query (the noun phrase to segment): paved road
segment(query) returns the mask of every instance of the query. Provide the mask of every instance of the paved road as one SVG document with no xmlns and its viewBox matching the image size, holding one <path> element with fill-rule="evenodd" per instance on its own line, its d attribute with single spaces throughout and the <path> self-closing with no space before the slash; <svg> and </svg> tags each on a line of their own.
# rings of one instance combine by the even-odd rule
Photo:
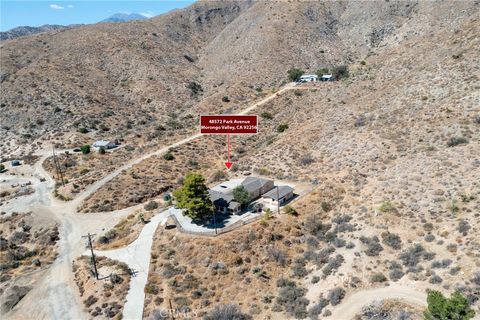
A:
<svg viewBox="0 0 480 320">
<path fill-rule="evenodd" d="M 39 178 L 44 177 L 48 181 L 34 185 L 36 191 L 34 196 L 28 202 L 24 201 L 22 209 L 31 211 L 35 214 L 44 214 L 56 220 L 60 227 L 59 253 L 57 259 L 47 271 L 45 276 L 36 283 L 34 288 L 25 296 L 5 318 L 12 319 L 70 319 L 75 320 L 88 318 L 84 311 L 82 302 L 77 293 L 71 270 L 71 261 L 80 255 L 85 251 L 85 244 L 81 237 L 88 232 L 100 234 L 111 228 L 122 219 L 138 208 L 138 206 L 132 207 L 117 211 L 102 213 L 77 214 L 77 207 L 88 197 L 123 171 L 152 156 L 163 154 L 171 148 L 179 146 L 202 136 L 198 133 L 153 152 L 132 160 L 89 186 L 72 201 L 66 202 L 56 199 L 53 195 L 55 182 L 44 169 L 42 165 L 46 158 L 52 154 L 50 149 L 41 150 L 36 154 L 41 156 L 32 168 L 31 177 Z M 156 227 L 164 214 L 153 217 L 151 223 L 147 224 L 137 240 L 133 243 L 134 247 L 129 246 L 122 251 L 117 252 L 120 260 L 125 259 L 129 266 L 142 271 L 132 282 L 127 298 L 124 314 L 124 319 L 141 319 L 141 310 L 143 311 L 144 298 L 143 289 L 147 279 L 150 260 L 152 238 Z M 294 89 L 301 89 L 290 83 L 277 92 L 243 110 L 238 114 L 245 114 L 276 97 L 287 90 Z M 21 197 L 11 202 L 12 206 L 21 205 L 23 201 Z M 59 153 L 66 150 L 55 150 Z M 17 179 L 24 178 L 17 175 Z"/>
</svg>

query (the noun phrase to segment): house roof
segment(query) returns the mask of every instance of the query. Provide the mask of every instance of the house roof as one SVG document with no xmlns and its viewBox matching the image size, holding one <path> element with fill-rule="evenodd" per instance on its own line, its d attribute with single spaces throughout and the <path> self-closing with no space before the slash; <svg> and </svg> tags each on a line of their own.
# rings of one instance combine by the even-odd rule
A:
<svg viewBox="0 0 480 320">
<path fill-rule="evenodd" d="M 94 144 L 94 146 L 106 146 L 111 143 L 111 141 L 103 140 L 98 140 L 100 141 L 96 141 Z"/>
<path fill-rule="evenodd" d="M 333 77 L 333 75 L 331 74 L 326 74 L 322 75 L 322 78 L 327 78 L 328 79 Z"/>
<path fill-rule="evenodd" d="M 303 75 L 299 78 L 303 79 L 301 78 L 312 78 L 312 77 L 316 78 L 319 77 L 315 74 L 305 74 L 307 75 Z"/>
<path fill-rule="evenodd" d="M 252 192 L 260 189 L 267 184 L 273 181 L 271 180 L 255 177 L 248 177 L 241 183 L 248 192 Z"/>
<path fill-rule="evenodd" d="M 233 194 L 232 192 L 221 192 L 214 190 L 210 189 L 209 192 L 210 198 L 213 203 L 218 206 L 226 207 L 234 199 Z"/>
<path fill-rule="evenodd" d="M 276 201 L 280 198 L 280 199 L 284 197 L 291 192 L 293 192 L 294 189 L 292 187 L 285 185 L 281 185 L 283 186 L 278 186 L 278 199 L 277 196 L 277 188 L 275 188 L 266 193 L 261 196 L 265 198 L 270 198 Z"/>
</svg>

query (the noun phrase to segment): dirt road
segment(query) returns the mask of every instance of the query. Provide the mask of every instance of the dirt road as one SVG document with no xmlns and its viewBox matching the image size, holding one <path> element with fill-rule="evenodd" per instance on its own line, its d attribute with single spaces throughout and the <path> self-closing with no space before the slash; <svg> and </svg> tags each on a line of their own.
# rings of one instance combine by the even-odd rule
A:
<svg viewBox="0 0 480 320">
<path fill-rule="evenodd" d="M 367 305 L 375 301 L 387 299 L 399 299 L 413 305 L 424 306 L 426 305 L 426 293 L 420 292 L 410 287 L 394 284 L 387 287 L 362 290 L 345 297 L 341 304 L 332 310 L 332 315 L 329 319 L 342 320 L 349 320 L 354 319 L 355 315 L 361 311 L 363 306 Z"/>
<path fill-rule="evenodd" d="M 41 158 L 31 167 L 23 166 L 31 169 L 27 176 L 34 180 L 35 194 L 26 200 L 21 197 L 10 202 L 9 209 L 19 207 L 26 211 L 31 211 L 35 214 L 43 214 L 55 219 L 59 226 L 60 237 L 58 257 L 47 272 L 45 276 L 36 283 L 34 288 L 6 315 L 6 319 L 87 319 L 88 315 L 83 311 L 83 303 L 78 295 L 71 270 L 71 262 L 85 251 L 85 243 L 81 236 L 89 232 L 101 234 L 110 229 L 122 219 L 138 208 L 137 206 L 117 211 L 102 213 L 77 214 L 77 208 L 84 200 L 123 171 L 152 156 L 163 154 L 171 148 L 179 146 L 202 136 L 198 133 L 160 149 L 132 160 L 89 186 L 72 201 L 66 202 L 56 199 L 53 195 L 55 182 L 44 169 L 42 165 L 44 161 L 51 153 L 51 149 L 40 150 L 37 154 Z M 147 225 L 135 243 L 135 248 L 125 248 L 125 250 L 132 250 L 138 251 L 129 255 L 123 255 L 131 267 L 141 268 L 144 272 L 131 286 L 127 298 L 125 319 L 136 319 L 143 308 L 144 301 L 143 288 L 147 279 L 151 242 L 157 224 Z M 273 99 L 285 91 L 293 89 L 302 89 L 291 83 L 274 93 L 238 113 L 245 114 Z M 13 176 L 9 175 L 9 179 L 14 182 L 26 177 L 21 175 Z M 149 237 L 148 241 L 142 244 L 146 246 L 139 249 L 141 237 Z M 40 182 L 39 178 L 46 178 L 46 182 Z M 142 261 L 137 267 L 134 261 Z"/>
</svg>

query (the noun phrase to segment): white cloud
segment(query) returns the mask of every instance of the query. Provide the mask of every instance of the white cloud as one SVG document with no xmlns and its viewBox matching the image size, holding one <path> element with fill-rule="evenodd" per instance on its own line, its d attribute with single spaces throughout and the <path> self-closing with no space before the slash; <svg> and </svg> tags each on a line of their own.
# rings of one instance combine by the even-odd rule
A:
<svg viewBox="0 0 480 320">
<path fill-rule="evenodd" d="M 142 12 L 139 14 L 147 18 L 151 18 L 154 17 L 154 13 L 152 11 L 148 11 L 146 12 Z"/>
<path fill-rule="evenodd" d="M 68 8 L 74 8 L 74 6 L 72 5 L 67 5 Z"/>
<path fill-rule="evenodd" d="M 57 10 L 64 9 L 64 7 L 56 4 L 50 4 L 50 8 Z"/>
</svg>

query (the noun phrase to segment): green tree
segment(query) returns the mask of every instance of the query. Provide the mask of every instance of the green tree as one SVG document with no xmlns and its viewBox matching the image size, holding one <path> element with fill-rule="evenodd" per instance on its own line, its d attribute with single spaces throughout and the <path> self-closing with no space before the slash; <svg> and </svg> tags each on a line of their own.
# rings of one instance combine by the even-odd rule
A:
<svg viewBox="0 0 480 320">
<path fill-rule="evenodd" d="M 434 290 L 428 292 L 427 301 L 428 305 L 427 309 L 424 313 L 424 318 L 427 320 L 467 320 L 474 317 L 475 313 L 473 309 L 469 305 L 468 300 L 458 291 L 453 293 L 450 298 L 446 298 L 441 292 Z"/>
<path fill-rule="evenodd" d="M 5 166 L 2 164 L 0 164 L 0 172 L 3 172 L 5 170 Z"/>
<path fill-rule="evenodd" d="M 90 153 L 90 145 L 84 145 L 80 147 L 80 149 L 82 153 L 82 154 L 86 154 Z"/>
<path fill-rule="evenodd" d="M 249 193 L 243 185 L 239 185 L 233 189 L 233 192 L 234 200 L 241 204 L 242 208 L 244 208 L 251 202 L 251 198 Z"/>
<path fill-rule="evenodd" d="M 208 189 L 205 184 L 205 178 L 200 174 L 191 172 L 187 174 L 183 182 L 183 186 L 173 192 L 173 194 L 177 202 L 177 206 L 185 210 L 183 214 L 195 220 L 202 219 L 211 215 L 214 213 L 214 206 L 209 197 Z"/>
<path fill-rule="evenodd" d="M 291 82 L 292 81 L 298 81 L 300 78 L 304 73 L 304 71 L 300 69 L 296 68 L 291 68 L 293 69 L 288 70 L 288 76 Z"/>
<path fill-rule="evenodd" d="M 316 74 L 318 77 L 322 77 L 325 74 L 329 74 L 329 69 L 324 67 L 323 68 L 319 68 L 316 72 Z"/>
</svg>

